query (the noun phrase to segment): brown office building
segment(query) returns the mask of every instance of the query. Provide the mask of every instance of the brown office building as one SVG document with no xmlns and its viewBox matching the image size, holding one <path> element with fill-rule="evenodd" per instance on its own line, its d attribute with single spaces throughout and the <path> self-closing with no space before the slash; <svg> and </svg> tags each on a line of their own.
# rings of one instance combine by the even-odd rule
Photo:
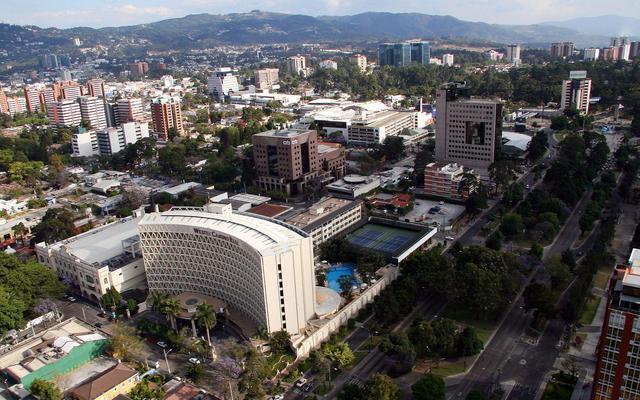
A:
<svg viewBox="0 0 640 400">
<path fill-rule="evenodd" d="M 494 161 L 500 149 L 502 134 L 502 104 L 498 101 L 483 99 L 473 99 L 466 96 L 467 88 L 462 83 L 452 83 L 437 91 L 436 96 L 437 123 L 436 138 L 436 161 L 443 163 L 456 163 L 475 170 L 484 178 L 489 178 L 488 168 Z"/>
<path fill-rule="evenodd" d="M 169 131 L 173 128 L 175 128 L 177 135 L 180 136 L 184 134 L 181 112 L 181 100 L 179 97 L 163 96 L 153 100 L 151 105 L 152 119 L 154 127 L 154 131 L 158 136 L 159 139 L 168 140 L 169 136 Z"/>
<path fill-rule="evenodd" d="M 303 193 L 308 186 L 317 183 L 324 184 L 333 180 L 332 173 L 344 174 L 344 153 L 342 148 L 323 148 L 323 152 L 319 154 L 317 132 L 313 130 L 291 130 L 273 130 L 256 134 L 252 136 L 255 165 L 258 177 L 256 182 L 260 188 L 267 191 L 277 190 L 285 192 L 289 195 L 297 195 Z M 322 167 L 335 169 L 326 171 Z"/>
</svg>

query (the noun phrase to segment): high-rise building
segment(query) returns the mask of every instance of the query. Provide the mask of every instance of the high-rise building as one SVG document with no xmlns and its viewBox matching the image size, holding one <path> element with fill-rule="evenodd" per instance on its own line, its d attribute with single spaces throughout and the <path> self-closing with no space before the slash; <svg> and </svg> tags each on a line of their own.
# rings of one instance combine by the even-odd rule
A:
<svg viewBox="0 0 640 400">
<path fill-rule="evenodd" d="M 287 331 L 293 336 L 303 335 L 310 320 L 316 316 L 316 304 L 312 238 L 309 234 L 291 225 L 262 217 L 234 213 L 230 204 L 210 203 L 201 210 L 194 209 L 175 208 L 165 212 L 146 214 L 138 225 L 140 242 L 149 289 L 173 296 L 180 295 L 188 301 L 195 298 L 215 301 L 231 321 L 242 319 L 254 326 L 264 327 L 267 332 Z"/>
<path fill-rule="evenodd" d="M 257 183 L 260 187 L 268 191 L 274 190 L 283 191 L 289 194 L 302 194 L 310 181 L 317 176 L 321 167 L 319 162 L 317 132 L 313 130 L 295 130 L 273 130 L 256 134 L 252 136 L 254 158 L 256 171 L 258 176 Z"/>
<path fill-rule="evenodd" d="M 116 124 L 121 124 L 129 122 L 143 122 L 144 120 L 142 101 L 140 98 L 126 98 L 117 100 L 114 108 L 115 120 Z"/>
<path fill-rule="evenodd" d="M 49 67 L 53 69 L 55 69 L 59 68 L 60 65 L 59 64 L 58 58 L 56 54 L 49 54 L 48 57 Z"/>
<path fill-rule="evenodd" d="M 490 50 L 484 53 L 485 58 L 490 61 L 498 61 L 503 59 L 504 55 L 504 54 L 497 51 L 493 49 Z"/>
<path fill-rule="evenodd" d="M 597 353 L 596 369 L 593 383 L 592 400 L 603 400 L 636 399 L 640 394 L 640 346 L 637 339 L 640 335 L 640 249 L 633 249 L 628 265 L 618 265 L 613 272 L 606 301 L 606 308 Z"/>
<path fill-rule="evenodd" d="M 574 108 L 584 114 L 588 114 L 591 90 L 591 79 L 586 77 L 586 71 L 571 71 L 568 80 L 564 80 L 562 86 L 561 109 L 565 110 L 570 108 Z"/>
<path fill-rule="evenodd" d="M 630 51 L 629 55 L 630 59 L 634 59 L 640 57 L 640 41 L 634 41 L 630 42 Z"/>
<path fill-rule="evenodd" d="M 399 67 L 414 63 L 426 65 L 429 64 L 430 58 L 430 43 L 427 41 L 409 41 L 411 42 L 397 43 L 385 43 L 379 45 L 378 54 L 378 62 L 380 66 L 389 65 Z"/>
<path fill-rule="evenodd" d="M 103 129 L 107 127 L 106 115 L 103 101 L 97 97 L 87 96 L 78 97 L 81 113 L 81 117 L 85 124 L 89 124 L 92 129 Z"/>
<path fill-rule="evenodd" d="M 600 56 L 600 49 L 598 48 L 585 48 L 583 52 L 583 60 L 586 61 L 597 61 Z"/>
<path fill-rule="evenodd" d="M 573 42 L 557 42 L 551 44 L 550 51 L 550 55 L 553 57 L 558 57 L 562 58 L 571 57 L 573 53 L 575 46 Z"/>
<path fill-rule="evenodd" d="M 71 72 L 67 69 L 66 68 L 62 68 L 59 70 L 59 74 L 60 80 L 65 81 L 70 81 L 72 78 Z"/>
<path fill-rule="evenodd" d="M 323 60 L 319 62 L 319 67 L 323 69 L 330 69 L 337 70 L 338 66 L 337 62 L 327 59 L 329 60 Z"/>
<path fill-rule="evenodd" d="M 61 99 L 66 100 L 75 100 L 79 97 L 83 95 L 82 91 L 82 87 L 78 85 L 77 84 L 76 82 L 72 82 L 72 84 L 70 84 L 61 88 Z"/>
<path fill-rule="evenodd" d="M 92 79 L 87 81 L 87 85 L 88 95 L 94 97 L 100 97 L 104 98 L 105 96 L 105 81 L 101 79 Z"/>
<path fill-rule="evenodd" d="M 71 67 L 71 60 L 68 54 L 64 53 L 62 54 L 61 54 L 59 58 L 60 64 L 63 67 Z"/>
<path fill-rule="evenodd" d="M 11 97 L 7 99 L 7 105 L 8 111 L 10 115 L 14 115 L 18 113 L 23 113 L 27 112 L 27 108 L 26 99 L 23 97 Z"/>
<path fill-rule="evenodd" d="M 110 156 L 123 150 L 127 145 L 135 143 L 141 139 L 149 137 L 149 124 L 146 122 L 129 122 L 116 127 L 112 127 L 96 131 L 96 136 L 100 155 Z"/>
<path fill-rule="evenodd" d="M 218 101 L 224 101 L 225 97 L 232 93 L 239 92 L 239 85 L 237 77 L 234 74 L 235 71 L 227 67 L 215 69 L 208 79 L 208 92 Z"/>
<path fill-rule="evenodd" d="M 0 113 L 9 113 L 9 108 L 6 93 L 5 93 L 3 88 L 1 86 L 0 88 Z"/>
<path fill-rule="evenodd" d="M 79 102 L 72 100 L 63 100 L 62 101 L 54 102 L 47 110 L 50 123 L 53 127 L 60 127 L 64 126 L 71 127 L 76 127 L 80 125 L 82 120 Z"/>
<path fill-rule="evenodd" d="M 631 43 L 628 37 L 621 36 L 623 37 L 615 37 L 611 38 L 611 47 L 616 48 L 616 55 L 615 60 L 629 61 L 630 57 L 631 47 Z"/>
<path fill-rule="evenodd" d="M 462 83 L 448 83 L 436 92 L 437 127 L 436 134 L 436 161 L 443 163 L 456 163 L 475 170 L 485 179 L 489 176 L 489 167 L 495 160 L 500 150 L 502 137 L 502 105 L 499 101 L 484 99 L 473 99 L 468 97 L 468 88 Z"/>
<path fill-rule="evenodd" d="M 511 45 L 507 45 L 506 52 L 506 58 L 509 63 L 514 65 L 518 65 L 521 63 L 520 54 L 521 49 L 519 44 L 509 44 Z"/>
<path fill-rule="evenodd" d="M 148 73 L 149 67 L 149 66 L 147 62 L 134 62 L 129 65 L 129 70 L 131 74 L 132 77 L 142 77 Z"/>
<path fill-rule="evenodd" d="M 361 54 L 356 54 L 349 57 L 349 63 L 355 65 L 359 68 L 361 72 L 365 72 L 367 68 L 367 57 Z"/>
<path fill-rule="evenodd" d="M 26 101 L 27 109 L 30 112 L 36 112 L 42 110 L 43 107 L 41 103 L 41 94 L 39 90 L 35 87 L 30 85 L 26 85 L 23 90 Z"/>
<path fill-rule="evenodd" d="M 170 132 L 174 129 L 176 134 L 180 136 L 184 134 L 181 112 L 182 103 L 180 97 L 174 96 L 163 96 L 153 99 L 151 106 L 152 120 L 154 127 L 154 131 L 161 140 L 168 140 Z"/>
<path fill-rule="evenodd" d="M 454 64 L 454 55 L 452 54 L 447 53 L 442 55 L 442 65 L 447 66 L 453 66 Z"/>
<path fill-rule="evenodd" d="M 264 69 L 255 70 L 254 74 L 255 86 L 260 89 L 270 89 L 279 82 L 279 70 L 276 68 L 268 68 Z"/>
<path fill-rule="evenodd" d="M 297 56 L 292 56 L 287 58 L 287 73 L 293 74 L 304 75 L 306 72 L 306 61 L 305 57 L 300 55 L 295 55 Z"/>
<path fill-rule="evenodd" d="M 424 193 L 428 195 L 435 196 L 457 200 L 466 200 L 477 188 L 477 181 L 471 181 L 465 184 L 465 175 L 475 175 L 474 170 L 469 170 L 465 171 L 463 166 L 455 163 L 447 164 L 432 162 L 425 167 L 424 174 Z"/>
<path fill-rule="evenodd" d="M 53 87 L 46 87 L 42 92 L 42 97 L 41 97 L 43 105 L 45 110 L 48 110 L 58 99 L 56 95 L 56 89 Z"/>
<path fill-rule="evenodd" d="M 602 49 L 603 56 L 603 60 L 608 61 L 616 61 L 618 58 L 618 48 L 616 47 L 606 47 Z"/>
</svg>

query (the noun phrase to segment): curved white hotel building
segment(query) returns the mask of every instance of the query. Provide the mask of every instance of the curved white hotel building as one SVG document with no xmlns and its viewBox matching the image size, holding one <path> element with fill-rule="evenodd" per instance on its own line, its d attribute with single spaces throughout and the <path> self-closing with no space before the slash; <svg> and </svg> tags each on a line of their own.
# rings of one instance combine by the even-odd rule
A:
<svg viewBox="0 0 640 400">
<path fill-rule="evenodd" d="M 315 283 L 312 239 L 307 233 L 292 226 L 270 219 L 232 212 L 230 205 L 209 203 L 205 208 L 174 208 L 166 212 L 146 214 L 139 223 L 140 243 L 143 255 L 149 289 L 171 295 L 192 292 L 218 298 L 229 304 L 232 310 L 230 318 L 234 318 L 233 311 L 237 312 L 257 326 L 265 327 L 269 332 L 285 330 L 294 335 L 302 334 L 309 320 L 315 317 Z"/>
</svg>

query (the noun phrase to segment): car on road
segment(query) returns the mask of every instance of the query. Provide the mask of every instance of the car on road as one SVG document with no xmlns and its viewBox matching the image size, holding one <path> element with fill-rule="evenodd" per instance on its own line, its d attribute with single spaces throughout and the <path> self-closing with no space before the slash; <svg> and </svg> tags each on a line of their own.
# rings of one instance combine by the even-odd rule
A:
<svg viewBox="0 0 640 400">
<path fill-rule="evenodd" d="M 455 238 L 451 236 L 446 236 L 444 239 L 448 241 L 452 241 L 456 239 Z"/>
<path fill-rule="evenodd" d="M 69 296 L 68 299 L 70 302 L 75 302 L 77 299 L 75 297 L 71 296 Z"/>
<path fill-rule="evenodd" d="M 94 325 L 94 327 L 98 328 L 102 328 L 103 326 L 104 325 L 100 322 L 95 322 Z"/>
<path fill-rule="evenodd" d="M 168 345 L 163 341 L 159 341 L 158 340 L 157 345 L 160 347 L 164 349 L 168 347 Z"/>
<path fill-rule="evenodd" d="M 303 377 L 297 380 L 295 384 L 296 387 L 301 388 L 307 383 L 307 379 Z"/>
<path fill-rule="evenodd" d="M 302 390 L 305 392 L 310 392 L 314 387 L 312 383 L 308 383 L 308 384 L 304 386 Z"/>
<path fill-rule="evenodd" d="M 200 364 L 201 362 L 198 358 L 192 357 L 188 359 L 188 362 L 194 365 Z"/>
<path fill-rule="evenodd" d="M 284 399 L 284 395 L 280 394 L 276 394 L 278 395 L 275 395 L 271 397 L 269 397 L 269 400 L 282 400 Z"/>
</svg>

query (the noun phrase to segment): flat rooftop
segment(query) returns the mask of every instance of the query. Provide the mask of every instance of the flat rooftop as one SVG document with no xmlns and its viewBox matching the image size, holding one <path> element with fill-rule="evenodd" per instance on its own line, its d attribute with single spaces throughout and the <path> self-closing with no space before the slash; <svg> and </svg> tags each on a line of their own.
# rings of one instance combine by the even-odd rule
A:
<svg viewBox="0 0 640 400">
<path fill-rule="evenodd" d="M 268 217 L 273 218 L 282 214 L 291 209 L 291 207 L 289 207 L 273 204 L 264 203 L 247 210 L 247 212 Z"/>
<path fill-rule="evenodd" d="M 353 120 L 354 123 L 366 125 L 367 127 L 378 128 L 386 126 L 396 121 L 401 120 L 408 117 L 411 112 L 405 112 L 389 110 L 390 111 L 384 111 L 368 116 L 362 120 Z"/>
<path fill-rule="evenodd" d="M 314 227 L 316 222 L 325 220 L 332 217 L 341 211 L 356 205 L 356 201 L 341 198 L 331 197 L 326 197 L 315 203 L 310 207 L 302 212 L 287 219 L 286 222 L 305 230 L 308 227 Z"/>
<path fill-rule="evenodd" d="M 54 249 L 59 250 L 64 246 L 68 252 L 85 262 L 90 263 L 101 263 L 121 255 L 124 253 L 122 242 L 126 240 L 134 238 L 138 236 L 138 231 L 137 227 L 141 218 L 131 218 L 131 217 L 100 227 L 96 228 L 84 233 L 52 245 Z"/>
<path fill-rule="evenodd" d="M 307 129 L 287 129 L 285 130 L 272 130 L 258 133 L 253 136 L 264 137 L 293 137 L 306 134 L 310 131 Z"/>
</svg>

